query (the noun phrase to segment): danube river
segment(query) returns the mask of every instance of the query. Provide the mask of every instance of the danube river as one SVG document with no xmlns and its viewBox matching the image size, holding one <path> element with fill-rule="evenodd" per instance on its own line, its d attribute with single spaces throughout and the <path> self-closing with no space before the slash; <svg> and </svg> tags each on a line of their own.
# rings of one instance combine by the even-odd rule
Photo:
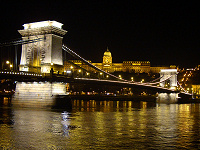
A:
<svg viewBox="0 0 200 150">
<path fill-rule="evenodd" d="M 200 149 L 200 104 L 169 104 L 145 102 L 119 101 L 84 101 L 74 100 L 72 110 L 56 110 L 46 109 L 24 108 L 16 108 L 9 106 L 8 99 L 1 99 L 0 114 L 0 149 L 60 149 L 74 150 L 83 149 L 83 150 L 90 149 L 160 149 Z"/>
</svg>

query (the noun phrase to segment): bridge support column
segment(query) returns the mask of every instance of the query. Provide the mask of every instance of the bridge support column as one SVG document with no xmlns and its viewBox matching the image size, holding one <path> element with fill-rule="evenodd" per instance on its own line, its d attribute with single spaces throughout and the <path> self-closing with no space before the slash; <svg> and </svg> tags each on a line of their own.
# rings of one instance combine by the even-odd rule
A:
<svg viewBox="0 0 200 150">
<path fill-rule="evenodd" d="M 17 82 L 16 85 L 16 89 L 12 99 L 12 103 L 14 106 L 25 107 L 32 107 L 37 108 L 48 107 L 52 107 L 54 103 L 56 95 L 66 95 L 66 85 L 65 83 L 61 83 L 53 82 L 54 83 L 46 82 Z"/>
<path fill-rule="evenodd" d="M 157 102 L 160 103 L 177 103 L 178 101 L 178 93 L 159 93 L 157 98 Z"/>
<path fill-rule="evenodd" d="M 176 91 L 177 83 L 177 73 L 178 75 L 177 69 L 161 69 L 160 73 L 160 77 L 161 77 L 160 81 L 164 81 L 160 83 L 160 86 L 163 87 L 169 87 L 171 89 L 175 89 Z"/>
<path fill-rule="evenodd" d="M 56 71 L 63 72 L 63 68 L 62 49 L 62 42 L 63 36 L 68 32 L 62 29 L 62 25 L 61 23 L 54 21 L 43 21 L 39 22 L 36 22 L 32 23 L 24 24 L 24 29 L 22 30 L 18 30 L 18 32 L 22 35 L 22 39 L 25 41 L 33 41 L 22 45 L 22 51 L 20 64 L 19 69 L 21 71 L 33 72 L 42 73 L 50 73 L 50 69 L 53 68 L 55 72 Z"/>
</svg>

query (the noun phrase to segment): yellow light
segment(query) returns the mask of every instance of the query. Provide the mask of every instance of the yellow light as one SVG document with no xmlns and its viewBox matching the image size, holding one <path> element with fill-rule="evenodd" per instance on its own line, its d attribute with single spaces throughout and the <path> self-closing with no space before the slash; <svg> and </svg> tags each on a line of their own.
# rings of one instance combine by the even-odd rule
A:
<svg viewBox="0 0 200 150">
<path fill-rule="evenodd" d="M 6 60 L 6 64 L 9 64 L 11 62 L 7 61 Z"/>
<path fill-rule="evenodd" d="M 100 76 L 101 75 L 104 73 L 100 72 Z"/>
<path fill-rule="evenodd" d="M 53 63 L 50 64 L 53 65 Z"/>
<path fill-rule="evenodd" d="M 73 66 L 70 66 L 71 69 L 73 69 Z"/>
<path fill-rule="evenodd" d="M 81 72 L 81 69 L 79 69 L 78 72 Z"/>
<path fill-rule="evenodd" d="M 106 77 L 108 78 L 110 76 L 107 75 Z"/>
<path fill-rule="evenodd" d="M 132 63 L 132 65 L 142 65 L 139 63 Z"/>
<path fill-rule="evenodd" d="M 88 71 L 86 74 L 89 75 Z"/>
<path fill-rule="evenodd" d="M 12 68 L 13 66 L 11 63 L 10 67 Z"/>
</svg>

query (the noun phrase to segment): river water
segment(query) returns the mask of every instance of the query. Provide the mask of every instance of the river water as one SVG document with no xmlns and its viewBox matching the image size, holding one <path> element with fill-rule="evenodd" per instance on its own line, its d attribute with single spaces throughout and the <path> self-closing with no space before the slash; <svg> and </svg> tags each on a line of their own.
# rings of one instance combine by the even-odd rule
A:
<svg viewBox="0 0 200 150">
<path fill-rule="evenodd" d="M 18 108 L 10 107 L 7 100 L 3 99 L 0 108 L 0 149 L 64 149 L 71 150 L 85 149 L 83 150 L 92 149 L 160 149 L 200 149 L 200 104 L 164 104 L 145 102 L 119 101 L 84 101 L 74 100 L 72 110 L 56 110 L 46 109 L 24 108 Z"/>
</svg>

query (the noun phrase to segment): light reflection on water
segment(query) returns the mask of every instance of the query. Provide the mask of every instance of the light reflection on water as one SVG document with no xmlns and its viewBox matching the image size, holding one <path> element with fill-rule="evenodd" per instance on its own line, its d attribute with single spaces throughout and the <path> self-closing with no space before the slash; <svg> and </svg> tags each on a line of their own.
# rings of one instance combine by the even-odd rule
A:
<svg viewBox="0 0 200 150">
<path fill-rule="evenodd" d="M 36 109 L 28 108 L 24 109 L 1 106 L 0 109 L 0 148 L 12 149 L 196 149 L 200 148 L 199 142 L 200 114 L 200 104 L 159 104 L 143 102 L 119 101 L 85 101 L 73 100 L 73 109 L 70 111 L 54 111 L 47 109 Z"/>
</svg>

